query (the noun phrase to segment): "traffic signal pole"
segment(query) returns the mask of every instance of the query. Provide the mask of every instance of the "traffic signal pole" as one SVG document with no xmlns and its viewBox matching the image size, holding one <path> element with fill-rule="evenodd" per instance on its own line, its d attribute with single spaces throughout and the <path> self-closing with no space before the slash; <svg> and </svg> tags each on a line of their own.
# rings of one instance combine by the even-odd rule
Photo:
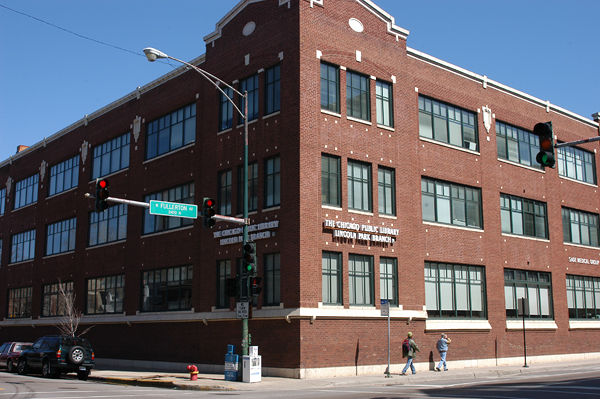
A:
<svg viewBox="0 0 600 399">
<path fill-rule="evenodd" d="M 249 198 L 248 187 L 248 96 L 248 92 L 244 90 L 244 127 L 243 172 L 243 218 L 246 222 L 248 219 Z M 248 355 L 249 344 L 248 318 L 242 318 L 242 342 L 241 346 L 242 350 L 242 355 Z M 242 247 L 243 249 L 249 239 L 248 232 L 248 223 L 243 223 L 243 239 Z M 250 308 L 251 305 L 250 298 L 250 279 L 246 277 L 245 281 L 247 294 Z M 243 272 L 242 267 L 239 271 Z M 240 281 L 241 284 L 244 281 Z"/>
</svg>

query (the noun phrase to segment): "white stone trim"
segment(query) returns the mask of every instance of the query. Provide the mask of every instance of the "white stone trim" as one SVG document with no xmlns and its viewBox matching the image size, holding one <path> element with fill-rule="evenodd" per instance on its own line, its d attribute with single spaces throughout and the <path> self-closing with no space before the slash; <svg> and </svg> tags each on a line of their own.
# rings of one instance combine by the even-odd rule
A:
<svg viewBox="0 0 600 399">
<path fill-rule="evenodd" d="M 465 320 L 439 319 L 426 319 L 426 331 L 440 331 L 463 330 L 491 330 L 492 328 L 488 320 L 473 319 Z"/>
<path fill-rule="evenodd" d="M 539 320 L 525 319 L 525 330 L 557 330 L 558 326 L 554 320 Z M 523 320 L 514 319 L 512 320 L 506 320 L 506 330 L 523 330 Z"/>
</svg>

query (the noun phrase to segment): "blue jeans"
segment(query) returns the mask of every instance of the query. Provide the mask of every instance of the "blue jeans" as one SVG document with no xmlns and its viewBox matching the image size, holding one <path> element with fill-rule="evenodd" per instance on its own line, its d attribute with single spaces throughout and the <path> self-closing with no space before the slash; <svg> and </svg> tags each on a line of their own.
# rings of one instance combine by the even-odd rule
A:
<svg viewBox="0 0 600 399">
<path fill-rule="evenodd" d="M 413 362 L 413 357 L 408 357 L 408 360 L 404 368 L 403 369 L 402 373 L 406 373 L 406 372 L 410 366 L 412 373 L 412 374 L 416 374 L 416 371 Z"/>
<path fill-rule="evenodd" d="M 441 359 L 438 365 L 437 366 L 438 369 L 441 369 L 443 364 L 444 371 L 445 370 L 447 370 L 446 358 L 447 352 L 446 351 L 440 352 L 439 351 Z"/>
</svg>

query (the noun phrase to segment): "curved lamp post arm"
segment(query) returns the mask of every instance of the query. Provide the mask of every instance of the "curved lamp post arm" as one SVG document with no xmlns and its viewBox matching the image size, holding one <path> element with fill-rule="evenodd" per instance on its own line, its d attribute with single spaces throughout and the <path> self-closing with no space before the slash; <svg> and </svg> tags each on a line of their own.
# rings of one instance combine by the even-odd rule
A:
<svg viewBox="0 0 600 399">
<path fill-rule="evenodd" d="M 242 93 L 227 83 L 217 77 L 206 71 L 188 62 L 178 59 L 156 49 L 149 47 L 143 49 L 148 61 L 153 62 L 157 59 L 162 58 L 172 59 L 173 60 L 183 64 L 191 68 L 203 76 L 207 80 L 213 84 L 228 100 L 242 117 L 246 119 L 245 113 L 241 111 L 230 96 L 227 95 L 217 82 L 222 84 L 231 89 L 241 97 L 247 100 L 247 95 Z"/>
</svg>

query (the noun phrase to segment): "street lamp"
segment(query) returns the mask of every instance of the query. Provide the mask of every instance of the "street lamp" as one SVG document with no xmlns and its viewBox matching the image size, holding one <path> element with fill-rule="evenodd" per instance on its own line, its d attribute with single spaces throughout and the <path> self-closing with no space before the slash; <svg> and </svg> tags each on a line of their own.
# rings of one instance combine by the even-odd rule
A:
<svg viewBox="0 0 600 399">
<path fill-rule="evenodd" d="M 244 221 L 243 228 L 243 239 L 242 248 L 248 241 L 248 226 L 249 222 L 248 217 L 248 126 L 248 95 L 246 90 L 243 94 L 219 78 L 204 70 L 188 62 L 172 57 L 161 51 L 150 47 L 142 49 L 149 61 L 152 62 L 164 58 L 173 60 L 183 64 L 189 67 L 201 75 L 213 85 L 232 105 L 238 113 L 244 120 L 244 144 L 243 167 L 243 217 Z M 242 355 L 248 355 L 249 338 L 248 331 L 248 318 L 242 318 Z M 244 111 L 242 112 L 232 99 L 226 93 L 219 85 L 223 84 L 244 99 Z M 249 291 L 249 283 L 250 279 L 246 279 L 247 294 Z"/>
</svg>

